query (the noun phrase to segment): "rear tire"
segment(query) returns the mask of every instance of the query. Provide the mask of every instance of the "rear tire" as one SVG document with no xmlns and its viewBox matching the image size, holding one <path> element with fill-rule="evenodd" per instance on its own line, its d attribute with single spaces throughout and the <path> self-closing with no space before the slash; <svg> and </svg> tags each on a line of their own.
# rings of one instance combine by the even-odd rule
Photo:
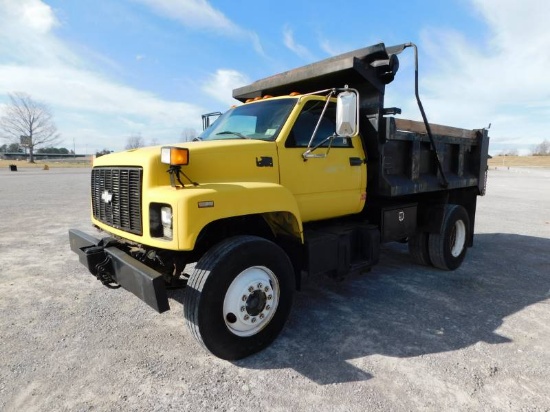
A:
<svg viewBox="0 0 550 412">
<path fill-rule="evenodd" d="M 243 358 L 259 351 L 271 344 L 282 330 L 290 312 L 295 285 L 294 270 L 289 258 L 279 246 L 265 239 L 252 236 L 238 236 L 223 241 L 209 250 L 197 263 L 194 271 L 190 277 L 184 296 L 184 312 L 188 327 L 199 342 L 214 355 L 225 360 L 235 360 Z"/>
<path fill-rule="evenodd" d="M 432 265 L 429 254 L 429 234 L 426 232 L 421 232 L 412 237 L 408 241 L 408 246 L 409 252 L 412 258 L 415 263 L 427 266 L 431 266 Z"/>
<path fill-rule="evenodd" d="M 443 222 L 440 233 L 430 234 L 428 239 L 429 255 L 432 264 L 436 267 L 445 270 L 455 270 L 461 265 L 465 257 L 467 249 L 467 241 L 470 236 L 470 225 L 468 213 L 461 205 L 446 205 L 444 215 Z"/>
</svg>

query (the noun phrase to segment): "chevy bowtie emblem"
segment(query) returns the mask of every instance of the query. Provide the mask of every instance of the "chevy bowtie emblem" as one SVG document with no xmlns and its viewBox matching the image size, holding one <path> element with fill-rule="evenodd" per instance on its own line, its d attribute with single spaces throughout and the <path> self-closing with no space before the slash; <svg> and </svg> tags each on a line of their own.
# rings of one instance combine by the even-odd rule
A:
<svg viewBox="0 0 550 412">
<path fill-rule="evenodd" d="M 105 202 L 103 203 L 109 204 L 112 202 L 113 194 L 107 190 L 104 190 L 101 195 L 101 199 Z"/>
</svg>

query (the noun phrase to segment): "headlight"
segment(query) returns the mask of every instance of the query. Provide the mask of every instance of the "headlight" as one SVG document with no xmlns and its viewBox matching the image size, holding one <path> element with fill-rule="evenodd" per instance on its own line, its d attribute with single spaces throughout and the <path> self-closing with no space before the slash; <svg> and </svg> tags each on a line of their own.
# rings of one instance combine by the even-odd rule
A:
<svg viewBox="0 0 550 412">
<path fill-rule="evenodd" d="M 163 206 L 165 207 L 161 207 L 161 221 L 163 228 L 163 237 L 170 239 L 172 239 L 173 234 L 172 225 L 172 210 L 170 206 Z"/>
<path fill-rule="evenodd" d="M 161 221 L 163 226 L 167 226 L 171 228 L 172 226 L 172 210 L 170 206 L 163 206 L 165 207 L 161 207 Z"/>
<path fill-rule="evenodd" d="M 156 203 L 151 203 L 149 211 L 150 219 L 150 231 L 151 237 L 158 238 L 172 239 L 173 235 L 173 215 L 171 206 L 166 204 Z"/>
</svg>

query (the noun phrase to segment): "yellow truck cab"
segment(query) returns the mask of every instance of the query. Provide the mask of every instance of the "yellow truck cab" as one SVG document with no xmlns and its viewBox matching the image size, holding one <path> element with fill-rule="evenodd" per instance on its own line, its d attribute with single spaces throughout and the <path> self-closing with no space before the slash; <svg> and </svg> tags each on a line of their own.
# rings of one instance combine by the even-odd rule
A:
<svg viewBox="0 0 550 412">
<path fill-rule="evenodd" d="M 381 43 L 258 81 L 234 91 L 234 97 L 242 102 L 217 118 L 195 141 L 114 153 L 95 160 L 91 175 L 91 223 L 108 235 L 99 239 L 78 230 L 69 230 L 70 244 L 82 263 L 107 287 L 124 287 L 161 313 L 169 309 L 167 287 L 185 287 L 184 312 L 189 328 L 204 347 L 223 359 L 239 359 L 269 346 L 282 329 L 291 309 L 294 291 L 300 288 L 303 279 L 323 274 L 340 278 L 358 268 L 369 268 L 377 263 L 381 242 L 408 241 L 413 262 L 449 270 L 458 269 L 473 241 L 476 196 L 484 194 L 488 146 L 487 130 L 464 130 L 428 123 L 416 90 L 423 122 L 397 119 L 400 109 L 384 107 L 384 91 L 399 69 L 397 55 L 410 46 L 415 48 L 411 43 L 388 48 Z"/>
</svg>

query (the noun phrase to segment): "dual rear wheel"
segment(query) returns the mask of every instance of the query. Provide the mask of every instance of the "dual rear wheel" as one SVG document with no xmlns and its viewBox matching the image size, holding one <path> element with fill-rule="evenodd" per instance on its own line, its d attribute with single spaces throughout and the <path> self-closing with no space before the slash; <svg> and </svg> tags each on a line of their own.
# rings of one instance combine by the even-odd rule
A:
<svg viewBox="0 0 550 412">
<path fill-rule="evenodd" d="M 470 236 L 470 223 L 468 214 L 464 207 L 457 205 L 445 205 L 443 221 L 440 231 L 437 233 L 420 233 L 409 239 L 409 251 L 414 261 L 420 264 L 433 266 L 444 270 L 455 270 L 461 265 L 465 257 L 467 249 L 467 243 Z"/>
</svg>

